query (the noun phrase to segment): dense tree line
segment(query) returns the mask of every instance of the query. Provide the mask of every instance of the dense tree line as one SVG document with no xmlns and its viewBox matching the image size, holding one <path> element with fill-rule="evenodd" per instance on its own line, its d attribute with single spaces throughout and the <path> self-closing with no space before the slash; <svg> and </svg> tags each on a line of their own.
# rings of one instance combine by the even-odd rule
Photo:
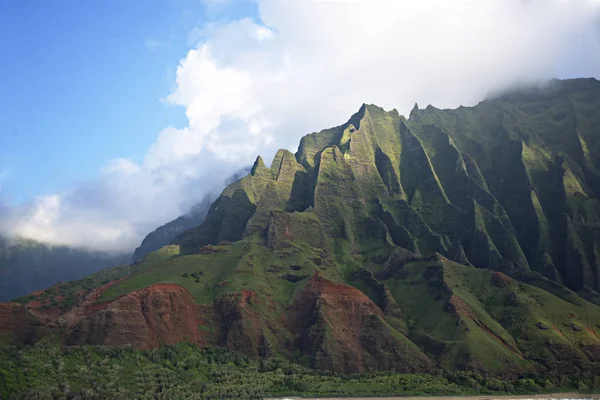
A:
<svg viewBox="0 0 600 400">
<path fill-rule="evenodd" d="M 312 370 L 281 359 L 255 359 L 220 348 L 201 349 L 185 343 L 141 352 L 132 348 L 86 347 L 60 347 L 50 341 L 21 349 L 10 346 L 2 346 L 0 354 L 0 398 L 5 399 L 222 399 L 257 399 L 269 396 L 298 395 L 303 396 L 451 395 L 549 392 L 561 390 L 600 391 L 600 378 L 581 379 L 564 376 L 551 379 L 537 376 L 523 376 L 516 380 L 506 381 L 468 372 L 416 374 L 377 373 L 362 375 L 339 376 L 328 372 Z"/>
</svg>

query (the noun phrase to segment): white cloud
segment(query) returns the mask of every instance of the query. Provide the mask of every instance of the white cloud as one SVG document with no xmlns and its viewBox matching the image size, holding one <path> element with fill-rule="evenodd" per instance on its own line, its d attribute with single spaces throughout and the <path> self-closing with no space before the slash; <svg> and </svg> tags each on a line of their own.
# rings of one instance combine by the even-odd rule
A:
<svg viewBox="0 0 600 400">
<path fill-rule="evenodd" d="M 78 209 L 76 215 L 64 215 L 64 206 L 63 199 L 58 195 L 39 196 L 31 208 L 24 214 L 19 215 L 22 219 L 18 221 L 12 221 L 15 225 L 11 227 L 13 231 L 23 237 L 30 238 L 53 244 L 66 244 L 103 250 L 127 250 L 133 244 L 129 239 L 133 236 L 128 225 L 119 224 L 117 220 L 112 220 L 113 224 L 108 224 L 103 215 L 95 210 Z M 124 242 L 119 246 L 114 242 Z"/>
<path fill-rule="evenodd" d="M 304 133 L 341 123 L 365 101 L 407 113 L 415 102 L 445 107 L 474 104 L 489 93 L 517 83 L 551 78 L 560 72 L 575 70 L 587 75 L 597 75 L 600 70 L 600 46 L 597 35 L 600 18 L 600 3 L 596 0 L 461 0 L 450 2 L 443 0 L 401 1 L 393 0 L 349 1 L 287 0 L 258 0 L 261 24 L 245 19 L 202 29 L 197 38 L 203 38 L 180 64 L 177 74 L 177 89 L 166 100 L 186 107 L 190 130 L 202 136 L 205 148 L 222 160 L 250 162 L 257 151 L 270 152 L 276 147 L 292 147 Z M 583 57 L 568 59 L 573 47 L 587 41 Z"/>
<path fill-rule="evenodd" d="M 225 165 L 220 171 L 210 167 L 215 165 L 214 158 L 208 155 L 191 158 L 189 154 L 176 151 L 169 153 L 168 145 L 164 151 L 172 156 L 171 160 L 159 159 L 157 164 L 143 162 L 138 164 L 126 159 L 111 160 L 98 178 L 80 184 L 62 193 L 38 196 L 31 204 L 11 209 L 0 209 L 3 217 L 0 221 L 0 229 L 11 234 L 59 245 L 66 245 L 108 251 L 130 251 L 136 247 L 144 236 L 158 226 L 186 212 L 207 193 L 220 187 L 224 179 L 236 169 L 236 165 Z M 153 161 L 150 150 L 146 159 Z"/>
<path fill-rule="evenodd" d="M 107 165 L 105 166 L 104 171 L 107 174 L 121 173 L 127 176 L 140 172 L 140 167 L 131 160 L 129 159 L 115 159 L 109 161 Z"/>
<path fill-rule="evenodd" d="M 13 232 L 51 242 L 82 245 L 105 249 L 132 249 L 145 233 L 177 215 L 238 167 L 250 164 L 259 152 L 267 159 L 280 147 L 293 149 L 303 134 L 343 123 L 364 101 L 407 113 L 415 102 L 445 107 L 474 104 L 490 92 L 521 82 L 549 79 L 559 73 L 597 76 L 600 72 L 600 46 L 598 35 L 600 4 L 598 0 L 388 0 L 351 1 L 317 0 L 257 0 L 260 23 L 247 19 L 203 26 L 190 33 L 195 45 L 181 61 L 177 70 L 175 90 L 164 99 L 166 103 L 185 107 L 189 123 L 184 129 L 165 128 L 139 164 L 129 160 L 113 160 L 98 178 L 59 195 L 41 197 L 6 223 Z"/>
</svg>

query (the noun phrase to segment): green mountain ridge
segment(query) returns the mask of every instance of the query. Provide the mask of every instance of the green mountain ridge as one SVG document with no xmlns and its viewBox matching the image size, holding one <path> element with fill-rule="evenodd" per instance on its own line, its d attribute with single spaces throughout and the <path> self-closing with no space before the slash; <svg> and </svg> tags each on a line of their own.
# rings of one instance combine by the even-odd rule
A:
<svg viewBox="0 0 600 400">
<path fill-rule="evenodd" d="M 63 345 L 130 345 L 142 349 L 188 341 L 201 347 L 216 345 L 264 359 L 279 355 L 308 367 L 342 373 L 385 371 L 416 373 L 458 369 L 508 378 L 531 374 L 591 377 L 600 375 L 600 90 L 600 82 L 592 78 L 551 82 L 544 87 L 513 92 L 456 110 L 414 107 L 409 118 L 366 104 L 345 124 L 303 137 L 296 154 L 280 149 L 268 168 L 259 156 L 248 175 L 226 187 L 210 207 L 202 224 L 178 235 L 172 244 L 146 256 L 145 260 L 96 288 L 56 285 L 59 304 L 69 298 L 78 305 L 50 312 L 40 307 L 46 301 L 35 294 L 4 305 L 4 314 L 19 315 L 21 323 L 0 325 L 0 332 L 16 341 L 15 326 L 32 344 L 43 329 L 59 332 Z"/>
<path fill-rule="evenodd" d="M 458 261 L 503 271 L 535 271 L 575 290 L 598 291 L 599 275 L 597 254 L 599 169 L 600 163 L 596 151 L 600 117 L 592 111 L 600 105 L 599 84 L 596 80 L 552 81 L 539 98 L 529 92 L 485 101 L 474 107 L 440 111 L 429 105 L 425 110 L 413 109 L 409 121 L 394 111 L 388 113 L 378 107 L 365 105 L 345 125 L 303 137 L 296 157 L 287 151 L 279 151 L 268 170 L 258 158 L 250 175 L 228 187 L 212 206 L 208 223 L 181 235 L 174 241 L 185 248 L 216 243 L 220 240 L 236 241 L 251 236 L 252 232 L 266 228 L 267 213 L 275 208 L 286 212 L 306 210 L 310 205 L 329 229 L 328 237 L 343 237 L 351 243 L 370 234 L 360 227 L 384 224 L 392 244 L 426 255 L 437 251 Z M 351 212 L 344 215 L 337 214 L 342 210 Z"/>
</svg>

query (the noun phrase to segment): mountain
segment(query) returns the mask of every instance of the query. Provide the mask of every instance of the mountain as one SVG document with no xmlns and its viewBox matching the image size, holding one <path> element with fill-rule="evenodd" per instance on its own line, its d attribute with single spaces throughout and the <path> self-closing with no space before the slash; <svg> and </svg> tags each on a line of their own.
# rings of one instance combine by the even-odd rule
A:
<svg viewBox="0 0 600 400">
<path fill-rule="evenodd" d="M 136 248 L 131 259 L 135 263 L 143 261 L 147 254 L 151 252 L 156 251 L 172 242 L 176 236 L 185 231 L 199 225 L 203 222 L 212 201 L 210 195 L 207 195 L 187 213 L 159 227 L 145 237 L 139 247 Z"/>
<path fill-rule="evenodd" d="M 409 118 L 366 104 L 343 125 L 304 136 L 296 154 L 280 149 L 268 168 L 259 156 L 249 174 L 227 186 L 210 207 L 202 224 L 179 234 L 171 244 L 147 255 L 144 261 L 94 284 L 75 282 L 0 305 L 0 334 L 14 343 L 33 343 L 50 332 L 58 332 L 62 346 L 96 345 L 148 349 L 184 341 L 203 347 L 215 345 L 261 358 L 282 357 L 311 368 L 344 374 L 380 371 L 416 373 L 462 370 L 510 379 L 526 376 L 556 377 L 564 375 L 588 378 L 600 375 L 600 85 L 595 79 L 553 80 L 546 85 L 513 91 L 485 100 L 475 106 L 448 110 L 415 106 Z"/>
<path fill-rule="evenodd" d="M 31 240 L 21 239 L 9 239 L 0 237 L 0 301 L 7 301 L 34 291 L 45 289 L 59 282 L 78 280 L 104 268 L 129 262 L 129 255 L 108 253 L 78 249 L 62 246 L 53 246 Z"/>
<path fill-rule="evenodd" d="M 205 194 L 202 201 L 196 204 L 185 214 L 159 227 L 145 237 L 140 245 L 134 252 L 131 260 L 135 263 L 143 261 L 147 254 L 151 252 L 156 251 L 169 244 L 180 234 L 199 225 L 204 221 L 210 205 L 216 196 L 213 192 Z M 248 173 L 249 168 L 243 168 L 230 176 L 226 179 L 223 186 L 229 185 Z"/>
</svg>

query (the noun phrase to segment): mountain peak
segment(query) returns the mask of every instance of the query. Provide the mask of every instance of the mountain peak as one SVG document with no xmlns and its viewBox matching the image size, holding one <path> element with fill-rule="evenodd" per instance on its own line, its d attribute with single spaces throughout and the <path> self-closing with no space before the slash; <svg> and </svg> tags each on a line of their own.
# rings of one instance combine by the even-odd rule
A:
<svg viewBox="0 0 600 400">
<path fill-rule="evenodd" d="M 415 103 L 409 115 L 409 119 L 414 120 L 412 119 L 418 118 L 418 115 L 420 110 L 418 105 L 419 104 L 415 102 Z"/>
<path fill-rule="evenodd" d="M 261 156 L 259 155 L 256 159 L 252 167 L 250 174 L 253 176 L 255 176 L 258 170 L 263 168 L 266 169 L 265 163 L 264 162 Z"/>
</svg>

